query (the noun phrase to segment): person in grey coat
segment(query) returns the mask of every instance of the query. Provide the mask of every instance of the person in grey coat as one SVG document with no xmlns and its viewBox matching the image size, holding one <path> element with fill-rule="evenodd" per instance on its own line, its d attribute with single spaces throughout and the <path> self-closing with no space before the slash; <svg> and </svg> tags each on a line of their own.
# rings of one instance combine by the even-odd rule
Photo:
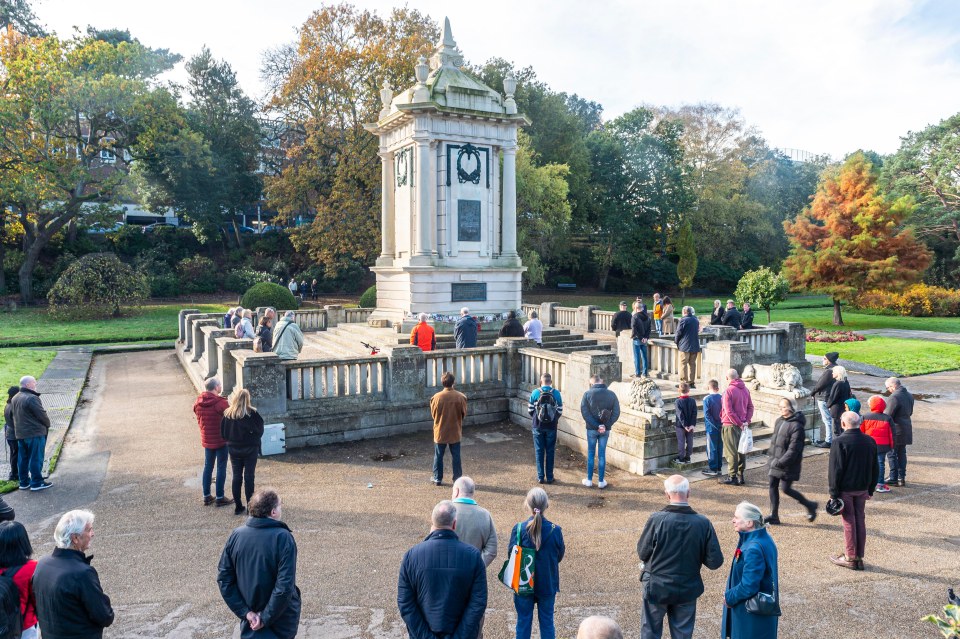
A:
<svg viewBox="0 0 960 639">
<path fill-rule="evenodd" d="M 21 490 L 39 491 L 51 487 L 52 483 L 43 480 L 42 471 L 47 435 L 50 427 L 50 420 L 40 400 L 40 394 L 36 392 L 37 380 L 31 376 L 23 376 L 20 381 L 20 390 L 10 401 L 11 410 L 18 447 L 19 485 Z"/>
<path fill-rule="evenodd" d="M 907 454 L 906 447 L 912 444 L 912 415 L 914 407 L 914 399 L 896 376 L 886 379 L 885 386 L 890 394 L 886 401 L 885 414 L 892 418 L 894 425 L 894 446 L 887 454 L 887 460 L 889 468 L 889 478 L 886 483 L 893 486 L 905 487 L 905 475 L 907 463 Z"/>
<path fill-rule="evenodd" d="M 477 346 L 479 328 L 479 324 L 476 319 L 471 316 L 467 307 L 463 307 L 460 312 L 461 316 L 455 325 L 454 334 L 457 349 L 466 348 L 473 348 Z"/>
<path fill-rule="evenodd" d="M 489 566 L 497 556 L 498 542 L 495 526 L 489 511 L 479 506 L 475 498 L 476 483 L 469 476 L 462 476 L 454 482 L 451 499 L 457 512 L 456 519 L 457 525 L 456 530 L 459 540 L 480 550 L 485 567 Z"/>
<path fill-rule="evenodd" d="M 226 543 L 220 559 L 217 579 L 221 595 L 234 614 L 241 620 L 241 639 L 275 637 L 279 639 L 291 639 L 297 635 L 301 610 L 300 591 L 296 584 L 297 545 L 289 528 L 282 520 L 282 504 L 279 495 L 271 489 L 264 489 L 256 493 L 248 504 L 249 517 L 246 523 L 232 532 Z"/>
<path fill-rule="evenodd" d="M 304 341 L 304 337 L 300 327 L 294 322 L 295 314 L 293 311 L 287 311 L 284 315 L 283 319 L 277 324 L 273 332 L 273 352 L 282 360 L 293 360 L 297 359 L 303 347 Z"/>
<path fill-rule="evenodd" d="M 594 456 L 598 456 L 598 486 L 601 490 L 607 486 L 605 479 L 605 450 L 612 427 L 620 417 L 620 407 L 617 395 L 612 391 L 608 389 L 599 375 L 595 375 L 590 378 L 591 387 L 584 394 L 581 403 L 581 415 L 586 423 L 588 448 L 587 471 L 587 476 L 582 482 L 584 486 L 591 487 L 594 467 Z"/>
</svg>

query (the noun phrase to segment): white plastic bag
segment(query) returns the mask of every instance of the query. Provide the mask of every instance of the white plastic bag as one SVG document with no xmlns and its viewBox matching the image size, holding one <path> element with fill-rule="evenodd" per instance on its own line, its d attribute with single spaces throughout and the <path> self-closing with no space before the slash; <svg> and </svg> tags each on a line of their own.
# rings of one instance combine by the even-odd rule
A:
<svg viewBox="0 0 960 639">
<path fill-rule="evenodd" d="M 749 427 L 744 427 L 742 430 L 738 446 L 738 452 L 744 455 L 754 450 L 754 445 L 752 431 Z"/>
</svg>

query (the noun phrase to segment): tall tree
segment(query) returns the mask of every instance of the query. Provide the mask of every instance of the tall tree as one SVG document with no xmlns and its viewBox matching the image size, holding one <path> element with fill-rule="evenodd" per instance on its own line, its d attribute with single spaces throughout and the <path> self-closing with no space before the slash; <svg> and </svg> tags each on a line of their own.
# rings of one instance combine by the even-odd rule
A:
<svg viewBox="0 0 960 639">
<path fill-rule="evenodd" d="M 12 30 L 24 35 L 37 37 L 45 35 L 44 30 L 33 11 L 32 4 L 29 0 L 0 0 L 0 27 L 8 33 Z"/>
<path fill-rule="evenodd" d="M 872 165 L 861 152 L 850 156 L 843 165 L 823 178 L 811 205 L 792 221 L 785 222 L 784 227 L 793 248 L 784 265 L 784 271 L 795 289 L 811 290 L 831 295 L 834 303 L 834 325 L 843 325 L 840 302 L 853 300 L 859 292 L 876 288 L 893 290 L 919 280 L 930 261 L 930 253 L 904 225 L 913 205 L 907 197 L 888 202 L 880 191 L 877 174 Z"/>
<path fill-rule="evenodd" d="M 697 269 L 697 254 L 693 230 L 691 224 L 688 220 L 683 222 L 679 229 L 676 241 L 676 250 L 679 259 L 677 265 L 677 273 L 682 292 L 681 305 L 685 303 L 685 292 L 692 286 Z"/>
</svg>

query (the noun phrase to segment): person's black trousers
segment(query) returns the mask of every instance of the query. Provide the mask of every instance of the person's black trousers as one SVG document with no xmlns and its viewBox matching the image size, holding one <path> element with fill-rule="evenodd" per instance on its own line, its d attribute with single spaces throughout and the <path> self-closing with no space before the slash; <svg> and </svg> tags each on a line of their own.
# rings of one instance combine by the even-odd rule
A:
<svg viewBox="0 0 960 639">
<path fill-rule="evenodd" d="M 793 480 L 789 480 L 773 477 L 769 477 L 769 496 L 771 511 L 770 516 L 775 519 L 779 519 L 780 487 L 782 482 L 783 493 L 793 498 L 810 511 L 813 506 L 813 502 L 809 500 L 800 492 L 792 488 Z"/>
<path fill-rule="evenodd" d="M 248 455 L 242 455 L 238 456 L 231 452 L 230 459 L 232 470 L 232 494 L 236 508 L 249 502 L 255 491 L 255 469 L 258 455 L 255 453 Z M 241 484 L 244 489 L 246 500 L 245 502 L 241 502 Z"/>
</svg>

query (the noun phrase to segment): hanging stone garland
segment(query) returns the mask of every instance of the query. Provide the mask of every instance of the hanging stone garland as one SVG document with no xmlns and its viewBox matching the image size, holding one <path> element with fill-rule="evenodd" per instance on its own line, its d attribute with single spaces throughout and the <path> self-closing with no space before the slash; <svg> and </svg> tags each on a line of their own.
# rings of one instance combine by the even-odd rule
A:
<svg viewBox="0 0 960 639">
<path fill-rule="evenodd" d="M 458 179 L 459 183 L 468 183 L 479 184 L 481 175 L 481 168 L 482 164 L 479 150 L 471 144 L 467 143 L 458 150 L 456 165 Z M 476 165 L 475 169 L 469 172 L 464 169 L 463 164 L 464 155 L 469 159 L 475 159 Z"/>
<path fill-rule="evenodd" d="M 409 164 L 408 155 L 410 152 L 410 148 L 401 150 L 397 155 L 396 164 L 396 176 L 397 186 L 400 187 L 407 185 L 409 173 Z"/>
</svg>

